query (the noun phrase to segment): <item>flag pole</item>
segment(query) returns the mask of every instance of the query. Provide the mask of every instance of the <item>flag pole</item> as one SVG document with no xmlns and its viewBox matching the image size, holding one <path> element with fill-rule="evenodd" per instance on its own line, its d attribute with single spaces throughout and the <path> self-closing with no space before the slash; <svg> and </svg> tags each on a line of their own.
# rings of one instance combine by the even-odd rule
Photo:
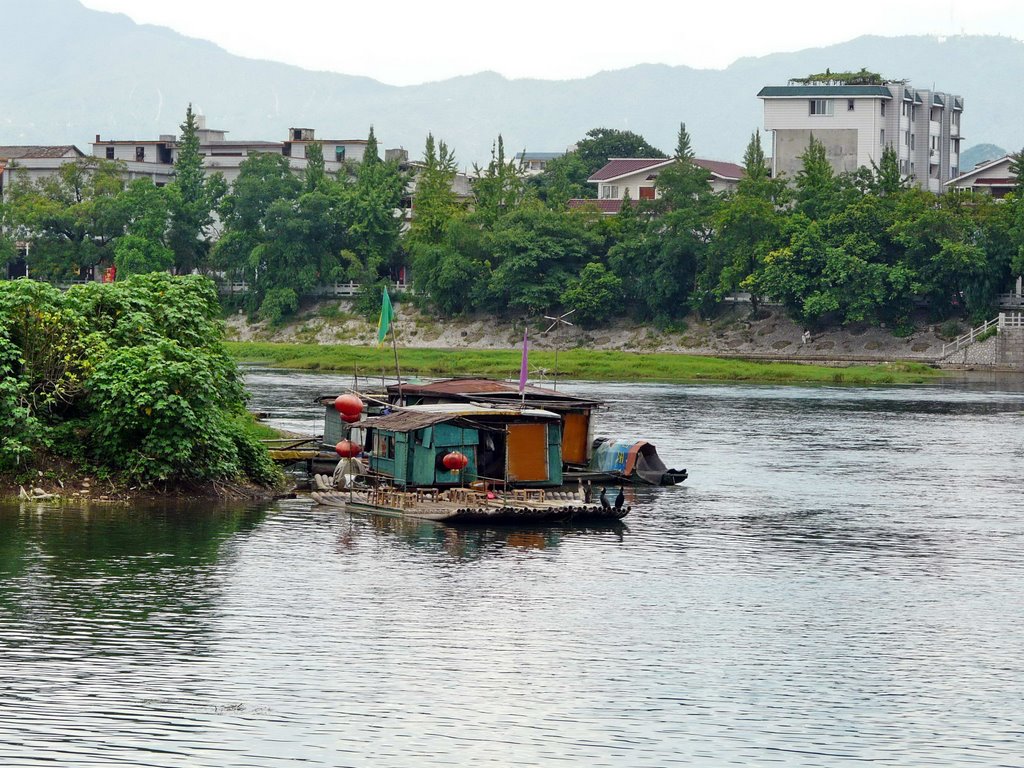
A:
<svg viewBox="0 0 1024 768">
<path fill-rule="evenodd" d="M 395 360 L 396 374 L 398 381 L 399 402 L 404 406 L 405 405 L 402 384 L 402 379 L 399 364 L 399 360 L 397 348 L 397 343 L 395 327 L 395 323 L 392 319 L 391 326 L 392 343 L 393 347 Z"/>
</svg>

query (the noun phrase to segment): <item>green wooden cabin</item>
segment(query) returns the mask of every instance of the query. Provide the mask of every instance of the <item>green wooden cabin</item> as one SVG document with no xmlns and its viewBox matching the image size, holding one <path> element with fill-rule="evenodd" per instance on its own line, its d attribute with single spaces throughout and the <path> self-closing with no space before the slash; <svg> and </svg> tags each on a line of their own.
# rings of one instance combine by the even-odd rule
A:
<svg viewBox="0 0 1024 768">
<path fill-rule="evenodd" d="M 372 471 L 388 478 L 399 487 L 449 487 L 481 482 L 496 486 L 549 487 L 562 485 L 561 422 L 558 414 L 539 409 L 496 408 L 475 404 L 437 404 L 406 407 L 392 414 L 369 418 L 356 425 L 364 434 L 364 452 Z M 463 471 L 453 473 L 443 466 L 443 456 L 455 451 L 465 454 L 469 463 Z"/>
</svg>

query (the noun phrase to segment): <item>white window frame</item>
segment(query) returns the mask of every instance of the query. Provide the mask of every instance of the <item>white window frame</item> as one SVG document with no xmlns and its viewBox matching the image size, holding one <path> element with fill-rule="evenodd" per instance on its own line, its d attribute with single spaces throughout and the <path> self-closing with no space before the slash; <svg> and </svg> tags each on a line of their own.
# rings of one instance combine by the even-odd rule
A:
<svg viewBox="0 0 1024 768">
<path fill-rule="evenodd" d="M 832 99 L 809 99 L 808 114 L 811 116 L 834 116 L 834 103 Z"/>
</svg>

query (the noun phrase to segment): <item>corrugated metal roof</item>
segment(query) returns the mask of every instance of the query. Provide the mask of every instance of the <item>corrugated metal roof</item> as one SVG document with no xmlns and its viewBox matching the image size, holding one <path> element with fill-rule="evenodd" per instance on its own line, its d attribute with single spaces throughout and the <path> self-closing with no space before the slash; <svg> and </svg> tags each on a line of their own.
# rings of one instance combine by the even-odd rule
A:
<svg viewBox="0 0 1024 768">
<path fill-rule="evenodd" d="M 869 97 L 892 98 L 892 94 L 888 88 L 884 86 L 854 85 L 847 86 L 765 86 L 757 94 L 757 98 L 786 98 L 809 97 Z"/>
<path fill-rule="evenodd" d="M 467 399 L 480 398 L 492 396 L 502 398 L 520 397 L 518 383 L 482 378 L 453 378 L 422 384 L 403 384 L 401 390 L 406 395 L 421 395 L 445 397 L 462 397 Z M 564 404 L 576 403 L 581 404 L 600 404 L 597 400 L 576 397 L 553 389 L 527 385 L 522 393 L 528 398 L 542 398 L 548 400 L 556 400 Z M 398 393 L 399 389 L 397 384 L 387 386 L 388 394 L 393 395 Z"/>
<path fill-rule="evenodd" d="M 396 432 L 406 432 L 461 418 L 505 418 L 526 417 L 544 419 L 560 419 L 558 415 L 552 412 L 539 409 L 531 409 L 495 408 L 472 404 L 435 404 L 431 405 L 410 406 L 391 414 L 367 419 L 359 423 L 359 426 L 370 427 Z"/>
</svg>

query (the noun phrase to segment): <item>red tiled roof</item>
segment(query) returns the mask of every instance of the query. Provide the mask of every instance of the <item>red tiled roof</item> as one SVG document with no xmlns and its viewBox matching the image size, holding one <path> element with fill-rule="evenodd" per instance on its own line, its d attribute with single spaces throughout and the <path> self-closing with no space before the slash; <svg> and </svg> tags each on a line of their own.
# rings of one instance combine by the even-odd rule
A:
<svg viewBox="0 0 1024 768">
<path fill-rule="evenodd" d="M 668 164 L 673 159 L 669 158 L 613 158 L 603 167 L 594 173 L 588 180 L 592 182 L 606 180 L 637 172 L 643 170 Z"/>
<path fill-rule="evenodd" d="M 707 160 L 698 158 L 694 158 L 693 163 L 709 171 L 714 175 L 727 180 L 737 180 L 741 178 L 745 175 L 745 171 L 742 166 L 732 163 L 721 161 Z"/>
<path fill-rule="evenodd" d="M 672 162 L 673 158 L 616 158 L 610 160 L 607 164 L 592 175 L 587 181 L 594 182 L 608 180 L 636 173 L 645 170 L 657 170 Z M 744 169 L 739 165 L 727 162 L 694 158 L 693 163 L 707 170 L 717 177 L 728 180 L 737 180 L 744 175 Z"/>
<path fill-rule="evenodd" d="M 567 206 L 571 209 L 577 209 L 591 206 L 596 207 L 602 214 L 617 214 L 621 209 L 623 200 L 619 199 L 603 199 L 599 200 L 593 199 L 571 199 L 567 201 Z M 630 201 L 635 205 L 638 201 Z"/>
</svg>

